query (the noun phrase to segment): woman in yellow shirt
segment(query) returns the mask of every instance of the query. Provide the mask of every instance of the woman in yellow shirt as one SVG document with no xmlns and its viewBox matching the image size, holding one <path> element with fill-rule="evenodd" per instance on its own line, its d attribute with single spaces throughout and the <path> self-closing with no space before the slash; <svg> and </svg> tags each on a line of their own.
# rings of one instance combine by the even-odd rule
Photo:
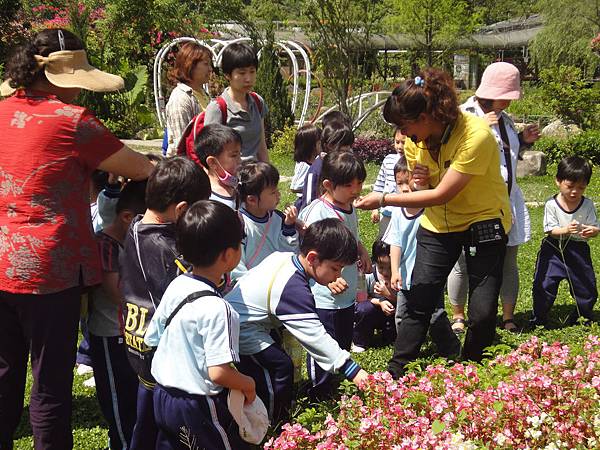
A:
<svg viewBox="0 0 600 450">
<path fill-rule="evenodd" d="M 405 155 L 412 174 L 415 192 L 399 194 L 373 193 L 361 199 L 356 206 L 363 209 L 372 209 L 382 206 L 425 207 L 417 237 L 417 251 L 408 298 L 408 311 L 400 323 L 393 356 L 387 369 L 395 376 L 402 375 L 406 364 L 417 357 L 425 338 L 436 301 L 442 293 L 449 273 L 464 247 L 466 255 L 469 279 L 469 315 L 471 322 L 464 344 L 463 355 L 466 359 L 481 360 L 484 348 L 492 344 L 494 338 L 498 296 L 502 278 L 502 269 L 506 246 L 506 235 L 511 225 L 511 214 L 506 186 L 501 176 L 497 144 L 485 120 L 460 112 L 452 78 L 444 72 L 434 69 L 427 69 L 414 79 L 409 79 L 394 90 L 383 109 L 384 119 L 399 126 L 402 133 L 408 136 L 405 145 Z M 447 316 L 434 329 L 441 339 L 456 340 Z"/>
</svg>

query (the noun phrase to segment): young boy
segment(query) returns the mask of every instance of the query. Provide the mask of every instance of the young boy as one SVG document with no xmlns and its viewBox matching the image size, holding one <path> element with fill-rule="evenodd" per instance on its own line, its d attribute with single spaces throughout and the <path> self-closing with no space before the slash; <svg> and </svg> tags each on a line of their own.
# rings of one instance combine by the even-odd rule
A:
<svg viewBox="0 0 600 450">
<path fill-rule="evenodd" d="M 244 165 L 240 172 L 239 197 L 242 204 L 239 211 L 243 220 L 246 237 L 242 247 L 242 257 L 237 267 L 231 274 L 232 282 L 243 276 L 248 270 L 262 262 L 267 256 L 276 251 L 283 251 L 296 252 L 298 245 L 298 234 L 295 227 L 297 211 L 293 205 L 286 208 L 285 214 L 275 209 L 280 201 L 280 194 L 278 189 L 279 173 L 273 165 L 263 162 L 251 162 Z"/>
<path fill-rule="evenodd" d="M 357 243 L 352 233 L 338 219 L 326 219 L 309 225 L 300 246 L 300 255 L 276 252 L 267 257 L 262 263 L 249 271 L 225 298 L 240 315 L 240 371 L 254 378 L 257 386 L 257 393 L 267 406 L 272 424 L 276 425 L 287 418 L 291 407 L 293 380 L 293 365 L 291 359 L 272 336 L 282 325 L 295 337 L 324 371 L 341 373 L 358 384 L 368 376 L 350 357 L 349 352 L 342 349 L 327 331 L 319 319 L 314 297 L 310 288 L 311 280 L 326 285 L 338 279 L 344 266 L 355 263 L 357 256 Z"/>
<path fill-rule="evenodd" d="M 241 138 L 238 132 L 233 129 L 221 124 L 212 124 L 203 127 L 197 137 L 194 152 L 191 156 L 207 173 L 212 190 L 210 199 L 225 204 L 236 211 L 238 207 L 237 189 L 239 180 L 238 175 L 241 163 Z"/>
<path fill-rule="evenodd" d="M 589 247 L 587 240 L 598 235 L 600 230 L 593 201 L 583 196 L 592 174 L 592 166 L 584 159 L 577 156 L 569 156 L 560 161 L 557 171 L 556 182 L 559 192 L 545 203 L 544 230 L 547 235 L 543 240 L 537 258 L 533 286 L 533 315 L 532 324 L 537 325 L 547 325 L 549 312 L 555 300 L 560 281 L 564 279 L 568 281 L 571 293 L 575 298 L 577 309 L 571 316 L 570 322 L 574 323 L 581 316 L 589 322 L 593 320 L 592 310 L 597 298 L 596 280 Z"/>
<path fill-rule="evenodd" d="M 358 239 L 358 219 L 352 203 L 361 193 L 363 181 L 366 177 L 366 170 L 361 160 L 351 152 L 339 151 L 326 154 L 324 158 L 321 176 L 321 183 L 325 192 L 322 197 L 315 200 L 300 213 L 300 218 L 306 226 L 325 218 L 333 218 L 343 223 L 358 241 L 358 252 L 363 272 L 369 272 L 371 264 L 369 254 Z M 341 277 L 328 285 L 313 283 L 312 288 L 319 317 L 328 333 L 337 341 L 341 348 L 350 350 L 352 341 L 352 327 L 354 316 L 354 305 L 357 293 L 358 263 L 354 261 L 343 269 Z M 333 378 L 331 374 L 323 370 L 309 357 L 307 365 L 313 386 L 308 391 L 310 399 L 317 400 L 329 397 L 333 390 Z"/>
<path fill-rule="evenodd" d="M 383 237 L 383 241 L 390 246 L 391 274 L 391 286 L 397 293 L 397 297 L 395 318 L 396 328 L 407 314 L 407 291 L 410 290 L 413 269 L 417 250 L 417 233 L 423 209 L 411 209 L 398 207 L 393 210 L 390 223 Z M 438 350 L 439 354 L 445 357 L 457 357 L 460 353 L 460 341 L 453 333 L 451 341 L 447 339 L 447 330 L 443 331 L 443 327 L 449 327 L 448 322 L 445 318 L 444 299 L 441 294 L 431 317 L 429 332 Z M 394 169 L 397 183 L 397 191 L 401 193 L 410 192 L 410 175 L 405 157 L 401 156 Z"/>
<path fill-rule="evenodd" d="M 148 180 L 146 191 L 146 213 L 134 219 L 125 238 L 122 252 L 119 257 L 120 286 L 124 300 L 124 333 L 129 361 L 140 380 L 137 403 L 137 418 L 130 449 L 144 449 L 155 448 L 157 432 L 153 414 L 152 395 L 155 382 L 150 372 L 152 353 L 152 349 L 144 343 L 144 336 L 148 325 L 168 285 L 186 266 L 180 259 L 175 246 L 175 223 L 188 207 L 197 201 L 208 198 L 210 194 L 210 184 L 208 178 L 202 169 L 189 159 L 181 157 L 174 157 L 159 162 Z"/>
<path fill-rule="evenodd" d="M 261 161 L 269 162 L 264 129 L 264 119 L 269 111 L 262 97 L 252 91 L 255 83 L 258 64 L 258 59 L 256 53 L 248 43 L 234 43 L 226 46 L 222 53 L 221 68 L 229 84 L 220 97 L 225 101 L 227 108 L 227 117 L 225 125 L 234 129 L 240 134 L 242 143 L 241 151 L 243 160 L 255 159 Z M 206 109 L 204 121 L 205 125 L 217 123 L 222 124 L 223 115 L 217 101 L 212 101 Z"/>
<path fill-rule="evenodd" d="M 401 132 L 400 128 L 396 128 L 394 135 L 394 148 L 396 152 L 386 155 L 377 176 L 373 189 L 374 192 L 389 193 L 397 192 L 396 187 L 396 182 L 394 168 L 404 150 L 404 142 L 406 138 Z M 391 218 L 393 207 L 387 207 L 373 210 L 371 213 L 371 219 L 373 223 L 379 223 L 379 232 L 378 239 L 381 239 L 386 230 Z"/>
<path fill-rule="evenodd" d="M 372 252 L 373 269 L 371 274 L 366 274 L 366 281 L 368 297 L 366 301 L 356 302 L 354 308 L 354 324 L 352 352 L 359 353 L 364 352 L 369 346 L 375 329 L 381 330 L 384 344 L 392 343 L 395 339 L 396 333 L 396 328 L 394 319 L 396 299 L 396 291 L 391 288 L 390 280 L 391 276 L 390 245 L 378 240 L 373 243 Z"/>
<path fill-rule="evenodd" d="M 180 440 L 182 432 L 198 448 L 215 449 L 244 449 L 249 447 L 240 439 L 238 428 L 228 409 L 227 402 L 228 388 L 242 391 L 248 404 L 253 402 L 256 396 L 254 380 L 236 370 L 230 364 L 238 361 L 239 316 L 221 296 L 217 287 L 224 273 L 231 271 L 239 263 L 243 233 L 238 216 L 233 210 L 218 202 L 208 200 L 194 203 L 177 223 L 177 247 L 193 268 L 191 273 L 180 275 L 170 283 L 149 325 L 145 338 L 145 344 L 156 349 L 152 364 L 152 374 L 157 382 L 154 397 L 154 410 L 156 422 L 159 430 L 156 449 L 179 449 L 184 447 Z"/>
<path fill-rule="evenodd" d="M 115 450 L 129 447 L 133 430 L 136 420 L 136 395 L 138 384 L 138 378 L 128 362 L 122 328 L 123 323 L 121 311 L 122 297 L 119 290 L 118 257 L 129 226 L 135 216 L 144 212 L 146 208 L 144 200 L 146 181 L 131 181 L 125 185 L 119 195 L 115 210 L 116 218 L 96 234 L 101 257 L 102 269 L 102 284 L 89 293 L 88 323 L 90 350 L 95 381 L 97 398 L 103 415 L 109 426 L 109 447 Z"/>
</svg>

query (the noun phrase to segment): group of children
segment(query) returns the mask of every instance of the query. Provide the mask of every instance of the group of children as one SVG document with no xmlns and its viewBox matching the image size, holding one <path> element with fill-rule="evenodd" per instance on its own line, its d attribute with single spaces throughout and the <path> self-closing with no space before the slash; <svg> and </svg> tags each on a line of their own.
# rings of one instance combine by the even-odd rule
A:
<svg viewBox="0 0 600 450">
<path fill-rule="evenodd" d="M 220 124 L 205 125 L 196 139 L 193 158 L 175 157 L 158 161 L 148 182 L 127 182 L 120 192 L 112 216 L 97 234 L 104 276 L 102 285 L 91 293 L 88 323 L 98 400 L 109 425 L 110 448 L 183 448 L 182 436 L 191 437 L 202 448 L 246 448 L 242 430 L 228 408 L 227 394 L 231 390 L 241 391 L 248 404 L 260 397 L 274 427 L 287 420 L 293 399 L 294 364 L 282 340 L 284 332 L 294 337 L 307 352 L 307 368 L 311 382 L 307 394 L 312 401 L 329 397 L 334 389 L 336 372 L 359 384 L 368 376 L 349 355 L 369 348 L 375 330 L 379 328 L 385 344 L 395 339 L 397 322 L 403 319 L 417 246 L 416 236 L 422 209 L 388 208 L 372 215 L 373 222 L 380 222 L 380 238 L 373 244 L 371 256 L 360 240 L 357 215 L 352 203 L 360 196 L 367 173 L 363 162 L 350 150 L 354 137 L 348 120 L 338 112 L 325 116 L 322 130 L 310 124 L 297 131 L 294 155 L 297 165 L 292 187 L 299 199 L 279 212 L 279 173 L 271 163 L 241 160 L 241 137 L 235 130 Z M 569 278 L 581 314 L 589 319 L 597 294 L 587 239 L 599 233 L 593 203 L 582 196 L 591 175 L 591 166 L 580 158 L 570 157 L 560 163 L 557 178 L 560 193 L 547 203 L 544 225 L 547 234 L 538 257 L 534 287 L 534 321 L 545 324 L 560 279 Z M 375 187 L 385 192 L 410 192 L 412 183 L 403 150 L 404 135 L 395 131 L 395 153 L 386 157 Z M 441 355 L 451 357 L 460 354 L 460 344 L 437 339 L 436 327 L 446 321 L 443 296 L 431 320 L 430 333 Z"/>
</svg>

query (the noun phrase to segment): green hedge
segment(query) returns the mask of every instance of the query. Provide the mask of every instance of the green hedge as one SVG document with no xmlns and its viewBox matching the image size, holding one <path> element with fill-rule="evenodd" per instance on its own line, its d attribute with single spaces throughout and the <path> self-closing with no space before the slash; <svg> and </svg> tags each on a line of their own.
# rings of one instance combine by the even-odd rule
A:
<svg viewBox="0 0 600 450">
<path fill-rule="evenodd" d="M 537 141 L 534 146 L 533 150 L 544 152 L 547 156 L 549 162 L 556 163 L 566 156 L 577 155 L 586 158 L 596 165 L 600 165 L 600 130 L 590 130 L 573 136 L 567 139 L 561 139 L 545 137 Z"/>
</svg>

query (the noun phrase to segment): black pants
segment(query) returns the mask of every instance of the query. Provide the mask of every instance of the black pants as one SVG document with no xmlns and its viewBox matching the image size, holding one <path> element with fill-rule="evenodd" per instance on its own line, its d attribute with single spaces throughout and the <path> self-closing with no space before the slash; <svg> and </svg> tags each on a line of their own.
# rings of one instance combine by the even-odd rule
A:
<svg viewBox="0 0 600 450">
<path fill-rule="evenodd" d="M 477 245 L 474 256 L 470 251 L 470 236 L 468 232 L 445 233 L 434 233 L 420 227 L 417 233 L 417 252 L 413 270 L 411 287 L 407 294 L 407 315 L 399 324 L 397 337 L 394 348 L 394 354 L 388 365 L 388 371 L 398 378 L 403 374 L 405 365 L 418 357 L 421 345 L 425 341 L 431 318 L 450 272 L 464 247 L 465 250 L 469 283 L 469 293 L 468 314 L 471 322 L 466 335 L 463 352 L 465 358 L 477 361 L 482 359 L 483 349 L 492 344 L 495 332 L 498 297 L 501 284 L 503 263 L 506 250 L 506 240 Z M 437 332 L 446 335 L 448 340 L 455 339 L 450 323 L 446 317 Z"/>
<path fill-rule="evenodd" d="M 71 422 L 73 370 L 75 362 L 80 305 L 81 287 L 76 287 L 56 293 L 40 295 L 0 292 L 0 450 L 13 449 L 13 436 L 20 419 L 23 408 L 28 358 L 30 354 L 33 379 L 30 397 L 29 411 L 35 449 L 53 450 L 69 450 L 73 445 Z"/>
</svg>

